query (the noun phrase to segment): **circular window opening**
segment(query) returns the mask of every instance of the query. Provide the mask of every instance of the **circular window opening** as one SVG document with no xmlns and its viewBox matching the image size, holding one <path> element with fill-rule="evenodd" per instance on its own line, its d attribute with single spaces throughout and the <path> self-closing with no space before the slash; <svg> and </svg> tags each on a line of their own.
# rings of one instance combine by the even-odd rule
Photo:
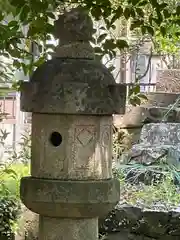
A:
<svg viewBox="0 0 180 240">
<path fill-rule="evenodd" d="M 57 132 L 53 132 L 50 137 L 50 141 L 52 145 L 56 147 L 60 146 L 62 142 L 62 138 L 61 134 Z"/>
</svg>

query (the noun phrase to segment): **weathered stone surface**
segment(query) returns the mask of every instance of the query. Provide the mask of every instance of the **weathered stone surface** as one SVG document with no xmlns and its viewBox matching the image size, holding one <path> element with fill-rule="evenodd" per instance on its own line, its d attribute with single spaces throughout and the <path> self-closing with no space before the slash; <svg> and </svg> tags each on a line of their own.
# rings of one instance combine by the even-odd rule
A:
<svg viewBox="0 0 180 240">
<path fill-rule="evenodd" d="M 32 176 L 38 178 L 57 179 L 81 179 L 85 180 L 100 179 L 107 179 L 112 178 L 112 165 L 111 161 L 112 157 L 112 116 L 104 116 L 100 117 L 96 116 L 72 115 L 68 116 L 64 115 L 37 114 L 33 113 L 32 120 L 32 149 L 31 172 Z M 57 146 L 54 146 L 51 137 L 54 132 L 59 133 L 63 141 Z M 58 141 L 56 137 L 54 141 Z"/>
<path fill-rule="evenodd" d="M 156 90 L 158 91 L 165 92 L 169 92 L 180 93 L 180 70 L 178 69 L 164 69 L 162 70 L 157 70 Z"/>
<path fill-rule="evenodd" d="M 140 141 L 140 137 L 142 128 L 145 124 L 152 123 L 180 123 L 180 112 L 176 109 L 171 109 L 167 107 L 158 107 L 145 105 L 141 105 L 141 106 L 134 107 L 123 115 L 114 115 L 113 118 L 113 123 L 116 128 L 117 128 L 118 132 L 126 132 L 126 135 L 128 139 L 128 143 L 127 143 L 123 141 L 123 144 L 131 147 L 135 144 L 138 144 Z"/>
<path fill-rule="evenodd" d="M 135 144 L 137 145 L 133 145 L 132 149 L 129 151 L 129 155 L 127 157 L 127 161 L 133 163 L 139 163 L 147 166 L 151 164 L 157 163 L 161 160 L 164 160 L 164 162 L 174 163 L 174 164 L 179 162 L 180 150 L 180 146 L 166 145 L 151 145 L 139 144 Z"/>
<path fill-rule="evenodd" d="M 100 63 L 90 59 L 90 64 L 87 60 L 65 59 L 58 58 L 50 60 L 40 67 L 38 69 L 31 78 L 31 82 L 26 82 L 21 85 L 21 110 L 28 112 L 50 113 L 69 114 L 87 114 L 91 115 L 95 114 L 105 114 L 110 115 L 114 113 L 118 113 L 120 114 L 124 113 L 124 108 L 126 96 L 126 89 L 125 85 L 117 84 L 107 69 Z"/>
<path fill-rule="evenodd" d="M 108 214 L 105 220 L 105 221 L 100 220 L 100 232 L 105 233 L 118 232 L 126 228 L 128 227 L 126 226 L 131 226 L 131 228 L 133 228 L 137 227 L 138 220 L 142 218 L 142 214 L 141 209 L 137 207 L 133 207 L 129 205 L 124 205 L 121 207 L 117 206 L 113 211 Z"/>
<path fill-rule="evenodd" d="M 139 208 L 127 205 L 118 206 L 118 207 L 110 213 L 104 221 L 100 222 L 100 232 L 105 234 L 106 233 L 109 235 L 104 239 L 113 240 L 119 239 L 126 240 L 168 240 L 176 240 L 180 239 L 179 226 L 180 213 L 176 212 L 176 213 L 169 212 L 151 211 L 143 210 Z M 174 227 L 174 231 L 172 231 L 172 224 Z M 172 223 L 173 220 L 173 225 Z"/>
<path fill-rule="evenodd" d="M 154 145 L 158 144 L 159 146 L 160 144 L 167 145 L 176 145 L 180 143 L 180 124 L 178 123 L 158 123 L 156 124 L 146 124 L 142 129 L 140 141 L 144 143 L 145 144 L 150 145 L 154 144 Z"/>
<path fill-rule="evenodd" d="M 142 106 L 133 107 L 130 111 L 126 113 L 122 116 L 116 115 L 113 117 L 114 123 L 115 126 L 121 128 L 133 128 L 141 127 L 145 124 L 152 123 L 159 123 L 163 121 L 164 122 L 171 123 L 176 123 L 180 122 L 180 116 L 179 111 L 178 111 L 174 109 L 171 110 L 167 107 L 159 107 L 142 105 Z M 165 114 L 168 112 L 168 115 Z"/>
<path fill-rule="evenodd" d="M 58 217 L 65 218 L 89 218 L 101 216 L 101 217 L 105 215 L 118 203 L 119 199 L 120 190 L 119 181 L 114 179 L 97 181 L 77 181 L 67 180 L 67 181 L 40 179 L 30 177 L 26 177 L 21 179 L 21 199 L 24 204 L 30 209 L 34 212 L 38 213 L 44 216 Z"/>
<path fill-rule="evenodd" d="M 65 45 L 69 43 L 80 42 L 82 41 L 87 42 L 91 40 L 92 40 L 92 36 L 94 32 L 93 26 L 93 22 L 86 11 L 80 7 L 76 7 L 78 8 L 71 9 L 71 12 L 67 11 L 60 15 L 58 19 L 55 23 L 55 33 L 56 37 L 60 39 L 61 45 Z"/>
<path fill-rule="evenodd" d="M 179 240 L 180 236 L 163 236 L 158 239 L 159 240 Z"/>
<path fill-rule="evenodd" d="M 136 162 L 136 161 L 143 164 L 148 165 L 157 161 L 163 158 L 170 162 L 175 164 L 179 162 L 180 146 L 180 136 L 179 132 L 180 128 L 180 124 L 178 123 L 159 123 L 155 124 L 146 124 L 141 131 L 140 142 L 139 144 L 135 144 L 130 151 L 128 156 L 128 160 L 129 162 L 133 161 Z"/>
<path fill-rule="evenodd" d="M 146 184 L 152 183 L 152 181 L 160 180 L 165 176 L 160 171 L 148 170 L 149 171 L 140 172 L 133 169 L 133 164 L 141 164 L 147 166 L 157 164 L 157 166 L 160 160 L 167 164 L 174 165 L 178 170 L 180 167 L 180 137 L 179 133 L 180 127 L 180 123 L 159 123 L 155 124 L 146 124 L 142 130 L 139 144 L 136 144 L 132 146 L 131 150 L 128 151 L 127 154 L 122 157 L 122 159 L 125 164 L 129 164 L 129 171 L 132 165 L 132 170 L 128 173 L 125 179 L 133 183 L 135 178 L 137 182 L 143 182 Z M 160 170 L 160 165 L 159 168 Z"/>
<path fill-rule="evenodd" d="M 48 239 L 55 240 L 59 239 L 64 240 L 81 240 L 79 239 L 87 240 L 91 240 L 98 239 L 98 218 L 82 219 L 66 219 L 50 218 L 42 216 L 40 220 L 40 230 L 39 239 L 45 240 Z M 61 236 L 62 237 L 58 238 L 57 237 L 59 231 L 59 236 Z M 56 234 L 53 233 L 55 232 Z"/>
<path fill-rule="evenodd" d="M 147 105 L 149 105 L 157 107 L 167 107 L 172 104 L 178 99 L 179 95 L 178 93 L 173 93 L 163 92 L 165 91 L 160 92 L 156 91 L 158 92 L 151 92 L 147 94 L 147 96 L 148 100 Z"/>
<path fill-rule="evenodd" d="M 84 114 L 95 115 L 99 114 L 112 115 L 113 113 L 122 114 L 125 110 L 126 86 L 121 84 L 116 84 L 115 80 L 109 71 L 100 61 L 96 61 L 94 57 L 92 48 L 90 45 L 89 41 L 92 37 L 92 33 L 93 31 L 91 18 L 81 9 L 74 9 L 69 12 L 62 14 L 56 22 L 56 24 L 61 23 L 60 27 L 56 25 L 56 33 L 60 40 L 60 44 L 57 48 L 56 54 L 54 58 L 41 65 L 33 74 L 29 82 L 23 83 L 21 86 L 21 110 L 28 112 L 50 113 L 69 114 Z M 59 31 L 62 29 L 62 35 L 60 36 Z M 81 45 L 85 47 L 80 50 Z M 76 51 L 78 47 L 80 51 Z"/>
<path fill-rule="evenodd" d="M 166 234 L 167 229 L 166 225 L 168 222 L 169 221 L 169 217 L 167 213 L 162 212 L 148 211 L 144 211 L 143 213 L 143 217 L 140 221 L 140 225 L 134 230 L 135 232 L 140 234 L 144 233 L 144 235 L 156 238 L 162 236 Z"/>
<path fill-rule="evenodd" d="M 171 109 L 167 107 L 147 107 L 147 114 L 146 114 L 144 119 L 144 123 L 159 123 L 163 121 L 164 122 L 171 123 L 178 123 L 180 122 L 180 118 L 179 111 L 175 109 Z"/>
</svg>

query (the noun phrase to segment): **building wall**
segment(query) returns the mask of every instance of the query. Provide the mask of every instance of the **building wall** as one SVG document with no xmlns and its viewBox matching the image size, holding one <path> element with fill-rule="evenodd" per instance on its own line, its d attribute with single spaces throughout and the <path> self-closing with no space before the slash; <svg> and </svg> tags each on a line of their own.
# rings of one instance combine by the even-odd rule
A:
<svg viewBox="0 0 180 240">
<path fill-rule="evenodd" d="M 24 129 L 25 119 L 25 113 L 21 112 L 20 109 L 20 98 L 19 93 L 15 92 L 11 92 L 5 96 L 0 98 L 0 104 L 1 108 L 2 120 L 0 123 L 0 131 L 5 131 L 8 133 L 9 133 L 5 141 L 5 145 L 8 147 L 13 148 L 15 151 L 18 142 L 19 142 L 21 137 L 22 129 Z"/>
</svg>

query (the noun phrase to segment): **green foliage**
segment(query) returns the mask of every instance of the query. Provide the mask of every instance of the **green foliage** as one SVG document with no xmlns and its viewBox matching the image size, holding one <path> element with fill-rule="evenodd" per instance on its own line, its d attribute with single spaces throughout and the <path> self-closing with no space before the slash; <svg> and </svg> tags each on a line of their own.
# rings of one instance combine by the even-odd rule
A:
<svg viewBox="0 0 180 240">
<path fill-rule="evenodd" d="M 0 177 L 0 196 L 10 196 L 18 199 L 19 198 L 20 180 L 23 176 L 28 176 L 30 173 L 29 165 L 25 165 L 21 163 L 15 163 L 10 166 L 7 166 L 5 171 L 1 172 Z"/>
<path fill-rule="evenodd" d="M 135 83 L 134 85 L 130 87 L 129 95 L 128 98 L 129 102 L 132 106 L 136 106 L 146 102 L 148 100 L 146 95 L 142 94 L 140 91 L 140 85 L 139 83 Z"/>
<path fill-rule="evenodd" d="M 18 145 L 19 145 L 20 149 L 21 150 L 17 152 L 19 153 L 14 152 L 11 158 L 12 158 L 13 162 L 15 161 L 20 162 L 26 165 L 28 165 L 30 161 L 31 153 L 31 133 L 29 129 L 26 129 L 22 135 L 21 134 L 21 139 Z"/>
<path fill-rule="evenodd" d="M 0 237 L 8 237 L 10 240 L 15 231 L 16 225 L 17 224 L 15 224 L 18 218 L 20 207 L 20 205 L 17 199 L 10 198 L 4 197 L 0 197 Z"/>
<path fill-rule="evenodd" d="M 0 168 L 0 238 L 3 237 L 8 237 L 10 240 L 13 233 L 14 234 L 18 226 L 17 225 L 17 221 L 19 216 L 20 210 L 20 179 L 24 176 L 30 175 L 29 174 L 29 166 L 26 160 L 26 165 L 25 165 L 21 163 L 14 163 L 15 159 L 13 154 L 13 161 L 7 162 L 8 163 L 2 161 Z M 28 143 L 30 142 L 26 141 L 26 137 L 23 136 L 23 138 L 24 142 L 20 144 L 22 148 L 19 156 L 23 155 L 21 161 L 26 156 L 26 152 L 22 152 L 27 149 L 26 148 L 30 149 Z M 1 146 L 5 148 L 4 141 L 8 134 L 8 133 L 2 131 L 1 138 Z"/>
<path fill-rule="evenodd" d="M 173 183 L 173 178 L 171 174 L 167 174 L 165 179 L 157 184 L 153 185 L 155 184 L 146 185 L 142 183 L 136 184 L 136 185 L 128 183 L 125 181 L 125 177 L 124 173 L 120 172 L 121 192 L 121 200 L 133 205 L 138 205 L 138 204 L 144 207 L 150 208 L 156 206 L 158 207 L 158 203 L 161 207 L 163 205 L 168 210 L 172 208 L 173 207 L 177 207 L 180 201 L 180 197 L 177 186 L 176 187 Z"/>
<path fill-rule="evenodd" d="M 1 22 L 0 27 L 1 31 L 0 36 L 0 49 L 4 54 L 8 53 L 13 60 L 13 64 L 16 69 L 22 69 L 26 75 L 31 74 L 34 67 L 38 65 L 38 61 L 34 60 L 29 50 L 32 43 L 35 42 L 40 54 L 39 55 L 40 60 L 41 63 L 47 59 L 47 53 L 41 50 L 44 48 L 46 40 L 51 38 L 51 34 L 53 34 L 53 23 L 56 18 L 56 14 L 61 8 L 69 6 L 80 5 L 88 9 L 96 21 L 102 19 L 105 23 L 105 30 L 115 29 L 117 27 L 113 24 L 122 17 L 127 20 L 131 19 L 131 29 L 141 29 L 143 35 L 146 34 L 154 35 L 157 30 L 163 36 L 165 36 L 168 29 L 166 26 L 167 23 L 172 24 L 179 24 L 179 6 L 172 12 L 168 7 L 168 3 L 162 3 L 157 0 L 152 1 L 136 0 L 118 1 L 120 2 L 105 0 L 92 1 L 82 0 L 65 1 L 55 0 L 34 1 L 18 0 L 6 0 L 5 7 L 0 9 L 0 17 L 2 21 L 10 12 L 14 19 L 7 22 L 8 24 Z M 123 49 L 128 47 L 128 43 L 121 39 L 105 39 L 106 37 L 105 32 L 98 38 L 98 43 L 103 42 L 101 50 L 103 54 L 110 54 L 110 57 L 114 56 L 114 49 Z M 28 30 L 26 33 L 23 29 L 24 26 L 28 26 Z M 24 63 L 23 59 L 26 59 L 28 63 Z"/>
<path fill-rule="evenodd" d="M 21 163 L 22 164 L 14 164 L 10 167 L 8 167 L 3 171 L 0 174 L 0 238 L 4 236 L 9 237 L 9 239 L 11 239 L 10 237 L 15 233 L 18 227 L 17 222 L 20 212 L 21 209 L 20 204 L 20 196 L 19 192 L 20 188 L 20 179 L 24 176 L 30 175 L 29 174 L 29 166 L 25 165 Z"/>
</svg>

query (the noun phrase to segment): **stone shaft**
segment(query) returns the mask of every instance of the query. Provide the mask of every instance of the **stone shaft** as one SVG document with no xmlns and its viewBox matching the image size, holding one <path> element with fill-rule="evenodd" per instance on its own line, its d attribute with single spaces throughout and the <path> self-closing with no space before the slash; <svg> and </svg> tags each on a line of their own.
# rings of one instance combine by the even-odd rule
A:
<svg viewBox="0 0 180 240">
<path fill-rule="evenodd" d="M 40 219 L 40 223 L 39 230 L 40 228 L 39 235 L 39 239 L 44 240 L 93 240 L 98 239 L 98 218 L 84 219 L 62 219 L 45 217 L 41 216 Z"/>
</svg>

